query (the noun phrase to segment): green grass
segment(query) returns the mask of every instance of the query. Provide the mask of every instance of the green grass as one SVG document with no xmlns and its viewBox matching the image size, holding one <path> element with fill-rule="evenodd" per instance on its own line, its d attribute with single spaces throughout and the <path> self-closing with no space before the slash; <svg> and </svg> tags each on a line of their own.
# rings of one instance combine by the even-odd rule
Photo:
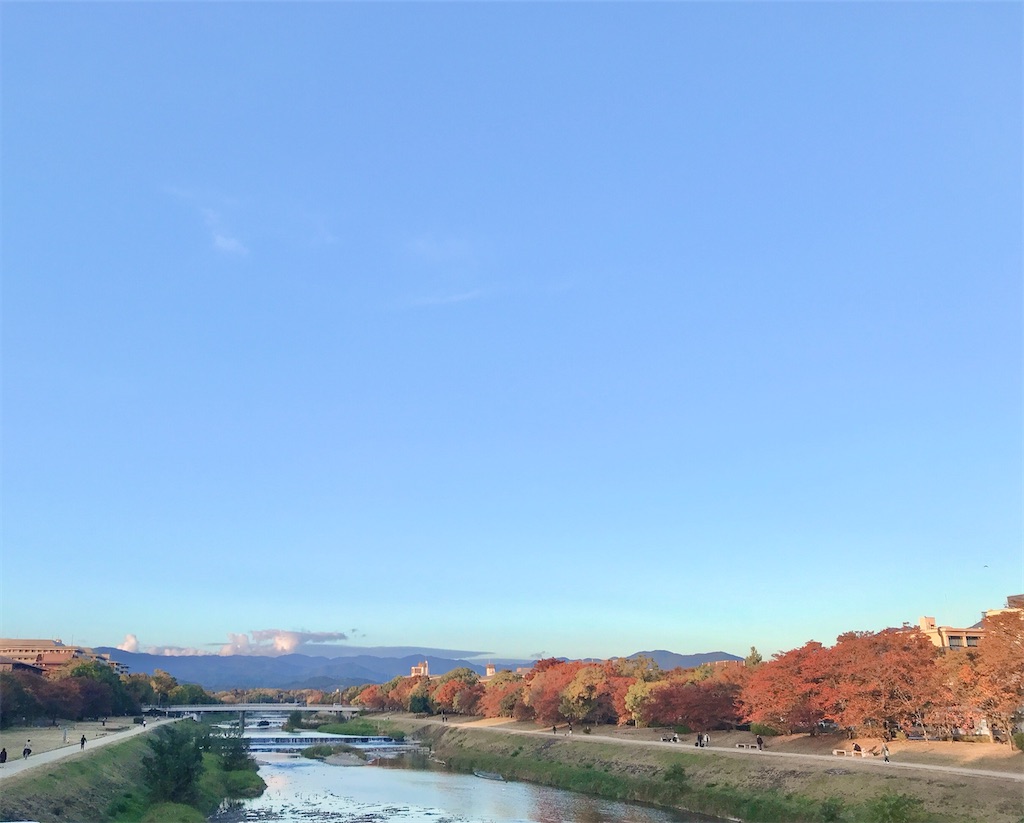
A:
<svg viewBox="0 0 1024 823">
<path fill-rule="evenodd" d="M 23 775 L 5 779 L 0 797 L 0 820 L 33 820 L 47 823 L 71 820 L 87 820 L 96 823 L 127 823 L 180 821 L 187 823 L 202 821 L 219 806 L 222 799 L 253 797 L 261 794 L 266 785 L 254 770 L 223 771 L 216 755 L 204 754 L 204 772 L 200 781 L 198 809 L 177 804 L 150 804 L 141 760 L 150 751 L 144 735 L 95 750 L 87 756 L 38 767 Z"/>
<path fill-rule="evenodd" d="M 318 731 L 331 734 L 365 736 L 375 736 L 382 734 L 389 736 L 397 740 L 404 740 L 405 734 L 404 732 L 385 721 L 374 721 L 364 718 L 355 718 L 344 722 L 330 722 L 317 727 Z"/>
</svg>

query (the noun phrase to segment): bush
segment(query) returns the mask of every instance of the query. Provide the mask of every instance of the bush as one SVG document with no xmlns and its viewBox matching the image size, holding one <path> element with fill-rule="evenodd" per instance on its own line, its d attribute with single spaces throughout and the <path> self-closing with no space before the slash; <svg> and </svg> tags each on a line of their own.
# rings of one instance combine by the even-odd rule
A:
<svg viewBox="0 0 1024 823">
<path fill-rule="evenodd" d="M 142 819 L 142 823 L 205 823 L 207 817 L 191 806 L 174 803 L 160 803 L 150 808 Z"/>
<path fill-rule="evenodd" d="M 1024 752 L 1024 732 L 1014 732 L 1012 735 L 1013 743 L 1016 749 Z"/>
<path fill-rule="evenodd" d="M 911 823 L 922 820 L 921 800 L 910 795 L 887 792 L 868 804 L 868 819 L 873 823 Z"/>
<path fill-rule="evenodd" d="M 682 765 L 678 763 L 673 763 L 665 772 L 663 776 L 663 780 L 672 785 L 684 793 L 689 790 L 689 778 Z"/>
<path fill-rule="evenodd" d="M 750 732 L 755 735 L 768 736 L 776 736 L 781 734 L 782 732 L 770 726 L 760 723 L 750 723 Z"/>
<path fill-rule="evenodd" d="M 224 777 L 224 785 L 226 792 L 230 798 L 250 798 L 259 797 L 266 787 L 266 782 L 254 771 L 242 770 L 228 772 Z"/>
<path fill-rule="evenodd" d="M 831 797 L 822 802 L 820 810 L 821 819 L 829 823 L 841 820 L 845 809 L 845 801 L 841 798 L 835 797 Z"/>
</svg>

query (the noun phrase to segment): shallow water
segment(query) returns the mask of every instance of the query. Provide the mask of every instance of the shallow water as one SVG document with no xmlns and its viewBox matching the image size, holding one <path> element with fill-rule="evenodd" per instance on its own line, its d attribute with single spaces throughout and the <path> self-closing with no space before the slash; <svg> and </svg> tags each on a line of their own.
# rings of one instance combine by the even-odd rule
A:
<svg viewBox="0 0 1024 823">
<path fill-rule="evenodd" d="M 504 782 L 444 772 L 367 766 L 341 767 L 301 758 L 273 755 L 261 756 L 260 773 L 269 786 L 262 797 L 244 802 L 241 808 L 215 816 L 213 821 L 327 821 L 334 823 L 510 823 L 676 823 L 708 819 L 681 815 L 633 804 L 621 803 L 524 783 Z"/>
</svg>

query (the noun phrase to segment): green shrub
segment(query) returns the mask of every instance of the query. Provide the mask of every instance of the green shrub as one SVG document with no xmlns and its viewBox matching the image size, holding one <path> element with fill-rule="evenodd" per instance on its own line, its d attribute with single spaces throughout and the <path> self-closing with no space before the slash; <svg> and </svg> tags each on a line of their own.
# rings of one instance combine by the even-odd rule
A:
<svg viewBox="0 0 1024 823">
<path fill-rule="evenodd" d="M 1024 732 L 1014 732 L 1012 736 L 1014 746 L 1020 751 L 1024 751 Z"/>
<path fill-rule="evenodd" d="M 161 803 L 151 807 L 142 819 L 140 823 L 205 823 L 206 817 L 196 809 L 188 805 L 173 803 Z"/>
<path fill-rule="evenodd" d="M 822 802 L 820 810 L 821 820 L 831 823 L 842 819 L 845 808 L 845 801 L 841 798 L 835 797 L 831 797 Z"/>
<path fill-rule="evenodd" d="M 921 800 L 910 795 L 887 792 L 868 804 L 868 819 L 873 823 L 912 823 L 923 819 L 922 805 Z"/>
<path fill-rule="evenodd" d="M 266 787 L 266 783 L 255 771 L 243 770 L 235 770 L 224 775 L 224 787 L 229 798 L 248 798 L 259 797 Z"/>
<path fill-rule="evenodd" d="M 330 756 L 334 753 L 334 747 L 324 744 L 306 747 L 300 752 L 301 756 L 310 759 L 323 759 Z"/>
<path fill-rule="evenodd" d="M 689 778 L 682 765 L 678 763 L 674 763 L 663 773 L 663 780 L 682 791 L 689 791 Z"/>
<path fill-rule="evenodd" d="M 760 723 L 751 723 L 750 728 L 751 733 L 755 735 L 768 736 L 776 736 L 782 734 L 781 731 L 770 726 Z"/>
</svg>

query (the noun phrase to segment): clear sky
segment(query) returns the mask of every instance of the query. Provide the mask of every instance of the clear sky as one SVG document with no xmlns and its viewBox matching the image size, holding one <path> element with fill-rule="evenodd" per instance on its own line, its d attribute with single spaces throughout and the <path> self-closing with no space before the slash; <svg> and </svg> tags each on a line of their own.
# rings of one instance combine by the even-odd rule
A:
<svg viewBox="0 0 1024 823">
<path fill-rule="evenodd" d="M 3 528 L 2 634 L 115 646 L 130 632 L 145 647 L 216 648 L 289 630 L 356 645 L 426 645 L 508 655 L 612 656 L 648 649 L 767 653 L 933 615 L 943 624 L 968 625 L 1024 587 L 1022 535 L 1022 7 L 1021 3 L 402 3 L 5 3 L 2 10 Z"/>
</svg>

